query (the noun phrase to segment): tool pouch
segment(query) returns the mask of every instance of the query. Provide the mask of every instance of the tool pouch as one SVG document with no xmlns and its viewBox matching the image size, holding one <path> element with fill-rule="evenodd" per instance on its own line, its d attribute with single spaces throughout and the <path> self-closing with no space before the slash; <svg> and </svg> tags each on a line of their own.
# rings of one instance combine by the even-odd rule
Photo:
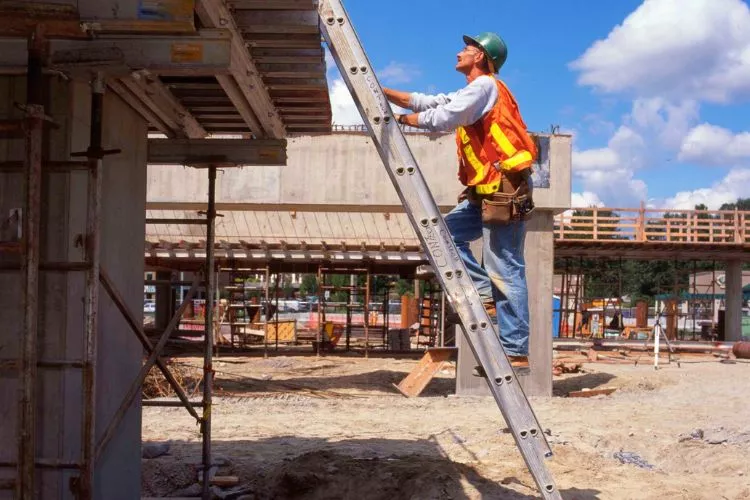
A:
<svg viewBox="0 0 750 500">
<path fill-rule="evenodd" d="M 481 201 L 482 215 L 482 223 L 490 224 L 506 225 L 515 222 L 526 220 L 534 209 L 534 205 L 529 186 L 529 175 L 503 174 L 499 191 L 491 195 L 483 196 Z"/>
</svg>

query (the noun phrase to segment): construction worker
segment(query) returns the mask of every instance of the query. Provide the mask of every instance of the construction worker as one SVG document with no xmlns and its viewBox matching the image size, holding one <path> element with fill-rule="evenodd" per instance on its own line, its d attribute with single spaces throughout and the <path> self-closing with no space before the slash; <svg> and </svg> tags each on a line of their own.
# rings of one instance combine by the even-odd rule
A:
<svg viewBox="0 0 750 500">
<path fill-rule="evenodd" d="M 465 75 L 468 85 L 454 93 L 433 95 L 410 93 L 384 88 L 388 101 L 415 113 L 395 116 L 400 124 L 436 131 L 456 131 L 459 165 L 458 179 L 466 188 L 459 197 L 458 205 L 444 218 L 462 258 L 488 311 L 496 316 L 502 345 L 517 373 L 528 370 L 529 315 L 527 286 L 524 257 L 525 219 L 532 210 L 530 168 L 537 153 L 535 144 L 529 135 L 514 98 L 504 83 L 494 77 L 507 59 L 507 48 L 503 40 L 495 33 L 483 33 L 475 37 L 464 36 L 465 47 L 457 55 L 456 70 Z M 483 238 L 482 266 L 478 263 L 470 251 L 469 242 Z M 482 376 L 484 371 L 477 367 L 474 374 Z"/>
</svg>

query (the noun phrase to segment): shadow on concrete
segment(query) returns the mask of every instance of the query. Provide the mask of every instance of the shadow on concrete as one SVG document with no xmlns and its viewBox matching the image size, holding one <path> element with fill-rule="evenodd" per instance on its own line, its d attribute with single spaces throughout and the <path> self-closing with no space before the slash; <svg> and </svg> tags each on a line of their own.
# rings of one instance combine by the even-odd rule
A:
<svg viewBox="0 0 750 500">
<path fill-rule="evenodd" d="M 585 389 L 593 389 L 605 385 L 616 377 L 614 375 L 606 373 L 590 373 L 562 379 L 557 379 L 553 380 L 553 396 L 567 396 L 568 392 L 579 391 Z"/>
<path fill-rule="evenodd" d="M 275 392 L 286 393 L 290 392 L 309 393 L 313 391 L 334 391 L 377 392 L 397 395 L 401 394 L 392 386 L 399 383 L 407 376 L 409 372 L 394 370 L 377 370 L 370 372 L 348 375 L 335 375 L 327 376 L 323 374 L 318 375 L 266 380 L 230 374 L 218 368 L 214 385 L 220 390 L 232 395 L 263 392 Z M 434 378 L 423 392 L 420 397 L 443 397 L 455 393 L 455 378 L 442 376 Z"/>
<path fill-rule="evenodd" d="M 309 499 L 402 500 L 429 499 L 433 500 L 492 499 L 524 500 L 540 498 L 529 475 L 489 478 L 483 472 L 481 463 L 472 464 L 456 463 L 447 458 L 439 444 L 433 440 L 366 439 L 333 441 L 321 438 L 304 438 L 293 436 L 277 436 L 258 440 L 216 441 L 212 443 L 214 462 L 219 465 L 217 476 L 238 476 L 240 482 L 234 487 L 221 489 L 225 499 L 248 498 L 259 500 L 282 499 Z M 197 481 L 201 452 L 200 442 L 173 441 L 168 455 L 142 460 L 142 493 L 144 497 L 190 496 L 198 490 Z M 561 491 L 566 500 L 598 500 L 600 491 L 575 489 Z"/>
</svg>

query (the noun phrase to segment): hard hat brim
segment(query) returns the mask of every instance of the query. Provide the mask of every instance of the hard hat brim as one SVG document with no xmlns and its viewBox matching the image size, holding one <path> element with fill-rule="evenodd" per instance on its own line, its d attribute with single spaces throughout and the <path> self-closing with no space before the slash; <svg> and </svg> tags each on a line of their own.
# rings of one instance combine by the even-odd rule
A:
<svg viewBox="0 0 750 500">
<path fill-rule="evenodd" d="M 489 64 L 490 69 L 492 73 L 497 73 L 494 62 L 492 58 L 482 45 L 474 37 L 467 35 L 463 35 L 463 40 L 466 45 L 470 45 L 479 48 L 485 55 Z"/>
<path fill-rule="evenodd" d="M 465 44 L 478 47 L 478 48 L 482 48 L 481 44 L 473 37 L 468 35 L 463 35 L 463 40 Z"/>
</svg>

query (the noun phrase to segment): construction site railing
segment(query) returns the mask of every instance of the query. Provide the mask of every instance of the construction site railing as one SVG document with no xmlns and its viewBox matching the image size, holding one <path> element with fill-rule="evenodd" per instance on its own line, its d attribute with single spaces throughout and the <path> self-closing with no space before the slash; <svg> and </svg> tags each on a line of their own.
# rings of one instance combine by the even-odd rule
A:
<svg viewBox="0 0 750 500">
<path fill-rule="evenodd" d="M 608 241 L 701 244 L 750 244 L 750 211 L 732 210 L 679 210 L 627 208 L 591 207 L 591 208 L 572 210 L 556 216 L 554 222 L 554 235 L 556 240 L 577 241 Z"/>
</svg>

